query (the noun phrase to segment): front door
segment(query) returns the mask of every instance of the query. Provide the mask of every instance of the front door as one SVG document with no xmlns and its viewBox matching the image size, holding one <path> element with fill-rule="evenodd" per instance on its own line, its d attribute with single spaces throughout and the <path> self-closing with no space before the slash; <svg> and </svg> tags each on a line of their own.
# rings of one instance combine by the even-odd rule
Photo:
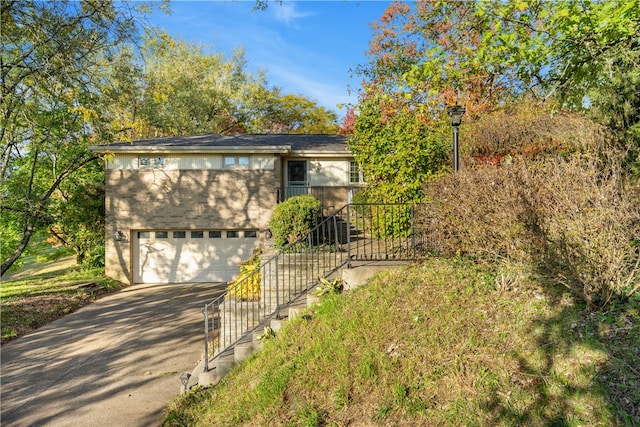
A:
<svg viewBox="0 0 640 427">
<path fill-rule="evenodd" d="M 287 190 L 286 194 L 287 198 L 301 194 L 307 194 L 307 160 L 289 160 L 287 170 Z"/>
</svg>

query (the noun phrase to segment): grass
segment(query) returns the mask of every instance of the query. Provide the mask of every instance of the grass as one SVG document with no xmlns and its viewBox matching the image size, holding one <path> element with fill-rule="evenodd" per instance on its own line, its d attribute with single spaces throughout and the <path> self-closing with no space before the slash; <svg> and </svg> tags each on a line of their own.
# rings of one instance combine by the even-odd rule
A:
<svg viewBox="0 0 640 427">
<path fill-rule="evenodd" d="M 62 258 L 54 262 L 39 263 L 35 258 L 19 270 L 3 278 L 0 287 L 0 319 L 2 338 L 3 343 L 24 335 L 95 300 L 99 295 L 122 288 L 122 284 L 116 281 L 105 278 L 103 269 L 83 269 L 73 263 L 74 257 Z M 102 287 L 101 291 L 90 293 L 76 287 L 80 284 L 89 282 L 96 283 Z"/>
<path fill-rule="evenodd" d="M 640 425 L 640 325 L 639 300 L 613 305 L 609 311 L 594 314 L 560 289 L 550 289 L 530 280 L 519 284 L 518 291 L 496 288 L 496 275 L 492 271 L 468 261 L 435 258 L 401 272 L 388 272 L 377 277 L 367 285 L 345 295 L 326 295 L 309 316 L 289 322 L 274 339 L 266 341 L 262 350 L 230 373 L 217 386 L 207 389 L 197 388 L 175 399 L 168 408 L 164 426 L 253 425 L 288 426 L 394 425 L 553 425 L 580 426 Z"/>
</svg>

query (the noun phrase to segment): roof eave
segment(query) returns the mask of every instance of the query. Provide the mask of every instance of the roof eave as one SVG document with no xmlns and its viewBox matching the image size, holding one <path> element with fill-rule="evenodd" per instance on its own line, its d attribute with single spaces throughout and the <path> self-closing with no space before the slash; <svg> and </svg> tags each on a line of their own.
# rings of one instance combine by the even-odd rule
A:
<svg viewBox="0 0 640 427">
<path fill-rule="evenodd" d="M 264 153 L 283 154 L 291 152 L 291 146 L 194 146 L 164 146 L 160 145 L 143 147 L 134 145 L 128 146 L 111 146 L 105 145 L 103 146 L 92 146 L 88 148 L 93 152 L 100 154 L 112 153 L 115 154 L 169 154 L 173 153 L 190 154 L 199 154 L 208 153 L 215 154 L 232 153 L 249 154 Z"/>
<path fill-rule="evenodd" d="M 346 150 L 338 150 L 334 151 L 324 150 L 293 150 L 289 153 L 293 156 L 312 157 L 312 156 L 319 157 L 335 157 L 337 156 L 342 157 L 346 156 L 349 157 L 353 157 L 353 152 Z"/>
</svg>

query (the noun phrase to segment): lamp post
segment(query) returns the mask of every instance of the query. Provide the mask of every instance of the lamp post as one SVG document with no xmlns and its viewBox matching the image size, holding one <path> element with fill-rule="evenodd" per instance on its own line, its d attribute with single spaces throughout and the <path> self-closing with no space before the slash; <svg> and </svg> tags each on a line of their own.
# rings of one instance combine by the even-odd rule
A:
<svg viewBox="0 0 640 427">
<path fill-rule="evenodd" d="M 450 118 L 450 121 L 453 128 L 453 154 L 454 172 L 457 172 L 459 169 L 458 143 L 459 125 L 461 124 L 462 118 L 466 110 L 464 106 L 455 105 L 447 107 L 447 112 Z"/>
</svg>

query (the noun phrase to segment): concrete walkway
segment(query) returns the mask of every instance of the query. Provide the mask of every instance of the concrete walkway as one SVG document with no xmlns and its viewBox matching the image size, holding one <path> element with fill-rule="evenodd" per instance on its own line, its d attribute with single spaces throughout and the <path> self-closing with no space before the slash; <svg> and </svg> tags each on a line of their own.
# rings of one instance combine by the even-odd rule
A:
<svg viewBox="0 0 640 427">
<path fill-rule="evenodd" d="M 119 426 L 159 426 L 162 420 L 167 403 L 180 392 L 179 375 L 184 372 L 191 373 L 203 350 L 203 317 L 201 310 L 205 303 L 221 294 L 225 284 L 181 284 L 177 285 L 136 285 L 107 296 L 26 336 L 3 345 L 1 349 L 0 423 L 3 427 L 16 426 Z"/>
</svg>

